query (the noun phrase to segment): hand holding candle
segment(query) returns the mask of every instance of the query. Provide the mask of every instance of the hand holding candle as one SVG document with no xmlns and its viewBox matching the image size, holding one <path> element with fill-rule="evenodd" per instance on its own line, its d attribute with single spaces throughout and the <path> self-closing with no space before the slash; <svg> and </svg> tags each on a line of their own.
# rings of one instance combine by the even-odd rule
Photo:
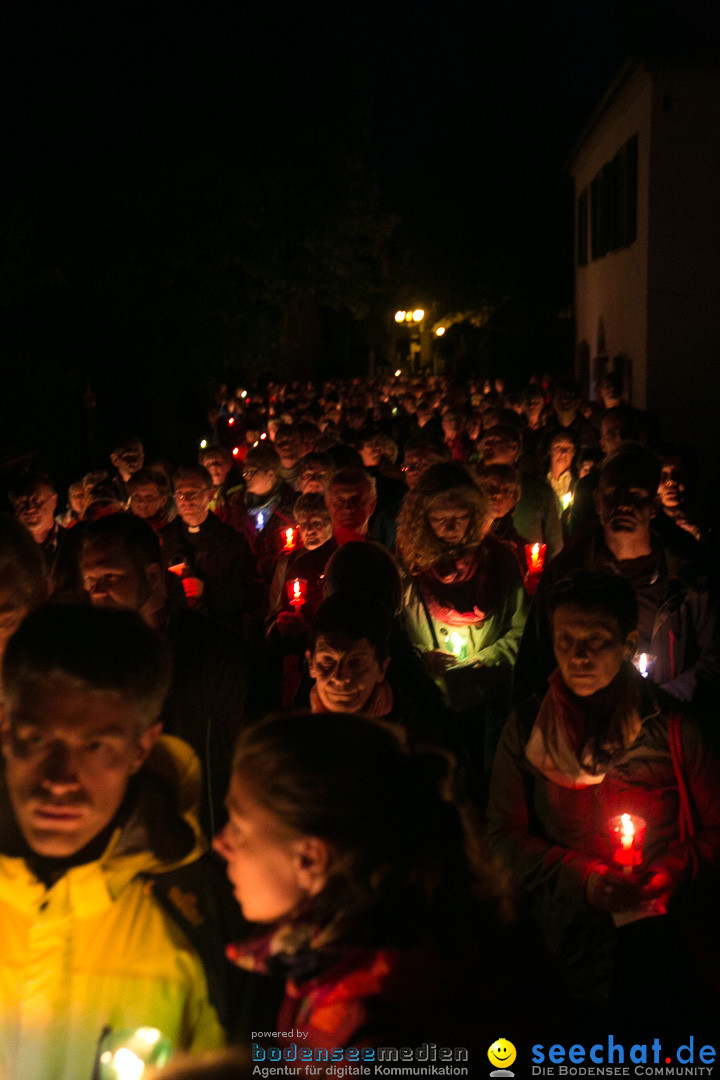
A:
<svg viewBox="0 0 720 1080">
<path fill-rule="evenodd" d="M 646 821 L 641 817 L 624 813 L 610 819 L 608 823 L 613 851 L 613 861 L 622 867 L 625 874 L 631 874 L 634 868 L 642 863 L 642 851 L 646 828 Z"/>
<path fill-rule="evenodd" d="M 467 656 L 467 637 L 458 631 L 454 631 L 445 635 L 445 642 L 447 649 L 451 652 L 455 662 L 460 663 L 466 660 Z"/>
</svg>

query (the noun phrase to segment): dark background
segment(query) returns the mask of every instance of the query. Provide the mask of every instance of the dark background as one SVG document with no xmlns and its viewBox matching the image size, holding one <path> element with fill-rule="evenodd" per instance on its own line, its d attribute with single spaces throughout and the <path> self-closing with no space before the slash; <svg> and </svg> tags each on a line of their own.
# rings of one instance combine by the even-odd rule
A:
<svg viewBox="0 0 720 1080">
<path fill-rule="evenodd" d="M 3 374 L 1 445 L 40 449 L 42 464 L 71 475 L 104 458 L 119 431 L 138 430 L 150 450 L 177 460 L 195 450 L 215 380 L 226 377 L 233 385 L 257 378 L 366 374 L 371 354 L 379 368 L 387 361 L 395 308 L 421 306 L 435 313 L 484 314 L 482 330 L 460 318 L 440 343 L 451 373 L 503 374 L 518 389 L 531 371 L 572 369 L 572 197 L 566 168 L 569 153 L 590 113 L 628 52 L 696 47 L 718 28 L 716 0 L 613 3 L 608 0 L 467 0 L 339 3 L 335 0 L 270 0 L 246 9 L 234 1 L 190 7 L 30 3 L 10 7 L 3 54 L 7 144 L 1 172 L 0 357 Z"/>
</svg>

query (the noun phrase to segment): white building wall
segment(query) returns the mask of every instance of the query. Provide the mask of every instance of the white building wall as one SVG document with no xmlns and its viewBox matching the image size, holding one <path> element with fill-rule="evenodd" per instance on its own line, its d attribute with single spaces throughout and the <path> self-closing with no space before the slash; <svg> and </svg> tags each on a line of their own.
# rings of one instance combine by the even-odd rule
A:
<svg viewBox="0 0 720 1080">
<path fill-rule="evenodd" d="M 596 260 L 592 260 L 590 238 L 587 266 L 575 266 L 575 309 L 577 342 L 587 341 L 592 359 L 601 352 L 600 327 L 604 328 L 605 352 L 611 358 L 619 353 L 627 354 L 632 363 L 632 403 L 645 408 L 646 392 L 648 205 L 648 195 L 651 142 L 652 87 L 649 75 L 640 67 L 634 71 L 609 104 L 588 136 L 575 161 L 572 171 L 575 187 L 575 208 L 577 213 L 577 198 L 603 167 L 633 135 L 638 134 L 638 176 L 637 239 L 628 247 L 607 254 Z"/>
</svg>

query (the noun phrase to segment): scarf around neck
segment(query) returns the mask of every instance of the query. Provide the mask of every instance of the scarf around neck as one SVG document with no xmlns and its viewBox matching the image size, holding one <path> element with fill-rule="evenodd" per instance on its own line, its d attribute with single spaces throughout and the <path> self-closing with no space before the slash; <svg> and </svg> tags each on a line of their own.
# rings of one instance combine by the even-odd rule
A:
<svg viewBox="0 0 720 1080">
<path fill-rule="evenodd" d="M 588 702 L 571 693 L 557 668 L 549 678 L 549 690 L 542 703 L 525 749 L 525 759 L 549 780 L 565 788 L 581 788 L 601 783 L 614 758 L 624 752 L 636 740 L 642 725 L 641 703 L 643 687 L 642 677 L 626 662 L 611 685 L 606 709 L 595 709 L 596 702 Z M 606 695 L 604 690 L 592 698 Z"/>
<path fill-rule="evenodd" d="M 452 558 L 448 557 L 438 561 L 418 577 L 418 583 L 431 616 L 435 621 L 452 626 L 467 626 L 480 624 L 487 615 L 475 602 L 484 589 L 486 576 L 481 572 L 477 552 Z"/>
</svg>

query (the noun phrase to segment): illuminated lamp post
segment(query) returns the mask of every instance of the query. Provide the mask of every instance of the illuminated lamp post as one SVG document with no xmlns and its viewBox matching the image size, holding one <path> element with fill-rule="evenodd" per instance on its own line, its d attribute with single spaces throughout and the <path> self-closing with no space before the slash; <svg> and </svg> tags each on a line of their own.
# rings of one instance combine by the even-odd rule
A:
<svg viewBox="0 0 720 1080">
<path fill-rule="evenodd" d="M 416 308 L 412 310 L 399 310 L 395 312 L 394 319 L 398 326 L 403 325 L 409 330 L 409 371 L 411 375 L 422 369 L 423 349 L 423 335 L 425 330 L 424 323 L 426 312 L 423 308 Z"/>
</svg>

